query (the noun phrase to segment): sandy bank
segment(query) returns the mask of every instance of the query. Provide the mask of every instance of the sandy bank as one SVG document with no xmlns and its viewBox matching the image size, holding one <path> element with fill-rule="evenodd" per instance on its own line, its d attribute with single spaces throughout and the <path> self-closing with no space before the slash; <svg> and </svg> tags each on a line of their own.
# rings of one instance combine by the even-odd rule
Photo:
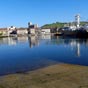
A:
<svg viewBox="0 0 88 88">
<path fill-rule="evenodd" d="M 0 77 L 0 88 L 88 88 L 88 67 L 84 66 L 73 65 L 61 64 L 56 64 L 58 65 L 53 65 L 45 68 L 30 72 L 24 73 L 14 74 Z"/>
</svg>

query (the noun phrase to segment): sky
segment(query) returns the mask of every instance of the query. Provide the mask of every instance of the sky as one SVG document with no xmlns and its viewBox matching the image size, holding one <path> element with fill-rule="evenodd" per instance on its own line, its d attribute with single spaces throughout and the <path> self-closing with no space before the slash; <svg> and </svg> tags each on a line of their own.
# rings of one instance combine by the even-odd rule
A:
<svg viewBox="0 0 88 88">
<path fill-rule="evenodd" d="M 70 22 L 74 21 L 74 17 L 76 14 L 80 14 L 81 16 L 81 20 L 88 20 L 88 0 L 0 0 L 0 27 L 16 26 L 17 27 L 26 27 L 28 26 L 28 22 L 32 22 L 34 24 L 39 24 L 39 26 L 43 26 L 41 25 L 57 22 Z"/>
</svg>

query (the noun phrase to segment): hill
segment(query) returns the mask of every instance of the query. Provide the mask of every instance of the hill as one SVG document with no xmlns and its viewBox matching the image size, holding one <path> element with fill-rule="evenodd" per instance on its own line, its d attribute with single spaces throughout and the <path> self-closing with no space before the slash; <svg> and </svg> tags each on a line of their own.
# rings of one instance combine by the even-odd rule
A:
<svg viewBox="0 0 88 88">
<path fill-rule="evenodd" d="M 41 27 L 42 28 L 61 28 L 65 26 L 63 25 L 69 24 L 70 25 L 72 23 L 68 22 L 63 23 L 61 22 L 55 22 L 57 23 L 46 24 Z M 88 22 L 84 21 L 83 20 L 80 24 L 80 26 L 82 26 L 86 24 L 88 24 Z"/>
</svg>

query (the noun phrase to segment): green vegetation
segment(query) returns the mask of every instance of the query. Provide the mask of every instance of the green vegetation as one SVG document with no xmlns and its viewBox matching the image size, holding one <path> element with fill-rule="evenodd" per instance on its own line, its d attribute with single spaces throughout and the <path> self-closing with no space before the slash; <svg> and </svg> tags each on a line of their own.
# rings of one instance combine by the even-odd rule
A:
<svg viewBox="0 0 88 88">
<path fill-rule="evenodd" d="M 44 28 L 60 28 L 64 27 L 65 23 L 66 25 L 67 23 L 55 22 L 57 23 L 47 24 L 41 27 Z"/>
<path fill-rule="evenodd" d="M 0 32 L 0 36 L 4 35 L 2 34 L 4 33 Z"/>
<path fill-rule="evenodd" d="M 59 22 L 55 22 L 57 23 L 47 24 L 43 25 L 42 28 L 61 28 L 65 26 L 63 25 L 69 24 L 70 26 L 70 22 L 66 23 L 68 22 L 63 23 Z M 88 22 L 84 21 L 83 21 L 79 24 L 82 26 L 86 24 L 88 24 Z"/>
</svg>

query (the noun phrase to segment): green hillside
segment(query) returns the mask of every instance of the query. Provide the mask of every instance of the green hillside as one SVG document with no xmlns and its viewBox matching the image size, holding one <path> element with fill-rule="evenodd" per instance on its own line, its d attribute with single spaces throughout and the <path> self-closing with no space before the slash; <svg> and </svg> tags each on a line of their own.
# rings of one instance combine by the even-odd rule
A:
<svg viewBox="0 0 88 88">
<path fill-rule="evenodd" d="M 70 22 L 68 23 L 64 22 L 66 23 L 57 22 L 56 23 L 48 24 L 43 25 L 42 28 L 60 28 L 64 27 L 65 24 L 69 24 L 70 26 Z M 86 24 L 88 24 L 88 22 L 84 21 L 83 21 L 79 24 L 82 26 Z"/>
<path fill-rule="evenodd" d="M 57 23 L 47 24 L 43 25 L 42 28 L 61 28 L 67 23 L 55 22 Z"/>
</svg>

